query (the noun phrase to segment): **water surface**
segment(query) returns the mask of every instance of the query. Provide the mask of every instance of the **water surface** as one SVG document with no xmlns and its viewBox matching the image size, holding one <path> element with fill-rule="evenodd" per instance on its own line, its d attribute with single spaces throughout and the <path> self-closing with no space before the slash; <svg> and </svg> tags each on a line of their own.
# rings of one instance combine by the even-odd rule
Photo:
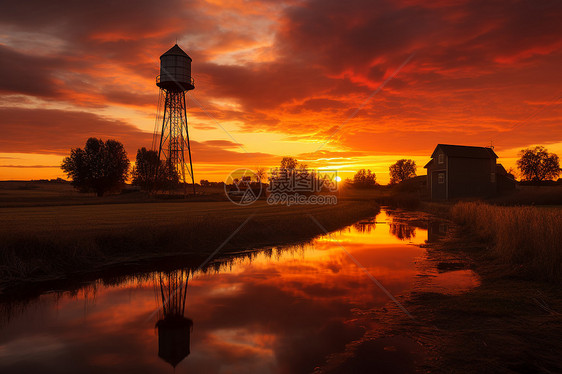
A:
<svg viewBox="0 0 562 374">
<path fill-rule="evenodd" d="M 112 285 L 100 279 L 74 292 L 49 292 L 25 305 L 2 304 L 4 319 L 0 341 L 0 372 L 83 373 L 113 372 L 208 373 L 262 373 L 359 372 L 406 373 L 414 371 L 414 363 L 424 352 L 412 339 L 396 336 L 373 337 L 382 327 L 372 315 L 401 311 L 368 275 L 366 270 L 399 301 L 420 282 L 421 271 L 425 282 L 444 292 L 469 289 L 477 283 L 473 272 L 462 270 L 446 273 L 434 271 L 428 279 L 428 268 L 422 270 L 419 265 L 426 258 L 426 249 L 419 246 L 428 240 L 428 230 L 410 224 L 398 215 L 383 211 L 375 217 L 299 246 L 262 250 L 234 258 L 217 260 L 205 270 L 185 269 L 132 276 Z M 444 229 L 442 223 L 435 231 L 430 224 L 429 239 L 435 240 Z M 181 287 L 187 279 L 187 288 Z"/>
</svg>

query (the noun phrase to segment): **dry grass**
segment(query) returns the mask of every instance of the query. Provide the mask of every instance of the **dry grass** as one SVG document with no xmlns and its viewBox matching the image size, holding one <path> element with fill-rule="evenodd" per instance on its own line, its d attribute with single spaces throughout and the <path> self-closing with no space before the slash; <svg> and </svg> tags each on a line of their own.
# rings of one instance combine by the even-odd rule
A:
<svg viewBox="0 0 562 374">
<path fill-rule="evenodd" d="M 228 202 L 180 202 L 63 206 L 0 208 L 0 287 L 17 283 L 38 281 L 66 277 L 74 273 L 94 272 L 104 267 L 176 255 L 192 254 L 203 255 L 211 253 L 223 242 L 251 215 L 255 214 L 229 242 L 223 251 L 246 250 L 261 246 L 283 244 L 312 238 L 322 232 L 306 213 L 314 215 L 328 230 L 338 229 L 377 212 L 378 206 L 364 202 L 345 201 L 333 206 L 270 206 L 261 201 L 246 207 L 240 207 Z"/>
<path fill-rule="evenodd" d="M 489 202 L 498 205 L 562 205 L 562 186 L 518 186 L 517 190 L 513 191 L 510 193 L 490 199 Z"/>
<path fill-rule="evenodd" d="M 97 197 L 95 193 L 81 193 L 76 190 L 68 183 L 47 182 L 35 181 L 0 181 L 0 208 L 15 207 L 28 207 L 74 205 L 126 204 L 168 201 L 175 201 L 179 198 L 183 200 L 183 189 L 177 190 L 174 195 L 163 193 L 156 196 L 150 196 L 145 192 L 128 192 L 108 194 L 102 198 Z M 197 196 L 188 195 L 188 201 L 227 201 L 223 187 L 206 187 L 196 186 Z"/>
<path fill-rule="evenodd" d="M 445 295 L 427 290 L 425 281 L 420 283 L 405 304 L 406 309 L 417 318 L 414 323 L 402 314 L 404 323 L 393 334 L 411 336 L 430 349 L 420 372 L 441 373 L 562 373 L 562 362 L 559 354 L 562 350 L 562 317 L 562 294 L 558 283 L 514 275 L 514 266 L 503 261 L 490 249 L 490 244 L 468 231 L 458 227 L 447 238 L 428 247 L 427 263 L 421 262 L 422 269 L 459 259 L 465 266 L 479 274 L 480 285 L 466 292 L 453 295 Z M 393 323 L 400 320 L 392 317 Z"/>
<path fill-rule="evenodd" d="M 524 272 L 536 278 L 558 282 L 562 282 L 562 208 L 512 207 L 503 207 L 493 206 L 481 203 L 467 202 L 456 204 L 451 210 L 452 217 L 456 222 L 467 227 L 476 235 L 484 240 L 491 241 L 495 252 L 504 262 L 520 266 Z"/>
</svg>

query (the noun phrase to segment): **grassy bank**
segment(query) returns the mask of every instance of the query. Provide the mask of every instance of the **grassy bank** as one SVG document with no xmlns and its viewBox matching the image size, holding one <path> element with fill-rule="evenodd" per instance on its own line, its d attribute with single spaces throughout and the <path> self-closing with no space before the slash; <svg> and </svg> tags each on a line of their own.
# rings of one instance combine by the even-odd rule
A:
<svg viewBox="0 0 562 374">
<path fill-rule="evenodd" d="M 454 262 L 457 266 L 450 274 L 460 270 L 471 270 L 479 275 L 480 285 L 466 292 L 450 295 L 436 292 L 421 285 L 405 303 L 405 307 L 417 319 L 413 321 L 403 318 L 401 326 L 398 321 L 395 333 L 411 336 L 425 346 L 430 347 L 430 351 L 420 371 L 435 373 L 560 373 L 562 369 L 559 353 L 562 349 L 560 337 L 562 333 L 562 295 L 557 284 L 514 275 L 514 269 L 491 252 L 488 244 L 480 239 L 461 230 L 441 242 L 432 244 L 428 249 L 428 267 L 436 266 L 444 278 L 449 272 L 446 265 Z"/>
<path fill-rule="evenodd" d="M 403 306 L 415 319 L 410 318 L 398 308 L 386 306 L 381 310 L 373 310 L 369 316 L 381 324 L 380 336 L 402 336 L 410 338 L 426 348 L 423 359 L 418 362 L 418 372 L 430 373 L 562 373 L 562 362 L 559 355 L 562 350 L 562 317 L 562 294 L 558 284 L 534 273 L 532 277 L 520 276 L 523 266 L 509 262 L 492 248 L 491 223 L 487 224 L 485 218 L 465 209 L 462 214 L 473 222 L 464 221 L 465 226 L 451 225 L 448 235 L 437 242 L 428 243 L 426 256 L 416 261 L 419 272 L 418 279 L 409 295 L 403 299 Z M 478 282 L 474 288 L 461 292 L 443 293 L 443 285 L 458 285 L 458 275 L 467 272 L 474 272 Z M 536 218 L 543 213 L 542 208 L 535 208 L 530 218 L 548 221 L 547 215 Z M 493 210 L 483 215 L 497 217 L 498 207 L 485 207 Z M 524 213 L 507 211 L 507 215 L 521 218 Z M 463 204 L 452 209 L 458 217 Z M 544 213 L 557 208 L 545 208 Z M 553 259 L 553 263 L 560 264 L 560 260 Z M 522 236 L 533 234 L 523 231 Z M 559 226 L 549 226 L 559 231 Z"/>
<path fill-rule="evenodd" d="M 175 255 L 207 255 L 227 241 L 222 251 L 249 249 L 261 246 L 284 244 L 310 239 L 322 232 L 307 214 L 312 214 L 328 230 L 334 230 L 353 223 L 357 220 L 375 214 L 378 210 L 376 204 L 348 200 L 332 206 L 270 206 L 260 201 L 246 207 L 240 207 L 228 202 L 181 202 L 64 206 L 0 208 L 0 287 L 67 277 L 85 272 L 94 272 L 105 267 Z M 227 240 L 242 225 L 241 229 L 231 238 Z"/>
<path fill-rule="evenodd" d="M 512 207 L 501 207 L 478 203 L 457 203 L 451 210 L 451 214 L 454 221 L 469 229 L 472 233 L 482 240 L 490 242 L 496 255 L 504 262 L 520 267 L 523 272 L 533 277 L 556 282 L 562 282 L 562 216 L 560 208 Z"/>
<path fill-rule="evenodd" d="M 496 197 L 488 200 L 491 204 L 508 206 L 521 205 L 562 205 L 562 186 L 519 186 L 516 190 L 501 196 Z"/>
</svg>

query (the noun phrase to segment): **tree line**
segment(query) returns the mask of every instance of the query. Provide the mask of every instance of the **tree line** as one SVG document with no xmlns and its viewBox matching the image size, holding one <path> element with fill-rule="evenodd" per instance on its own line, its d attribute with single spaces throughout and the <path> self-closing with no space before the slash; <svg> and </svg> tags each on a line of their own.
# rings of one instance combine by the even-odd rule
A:
<svg viewBox="0 0 562 374">
<path fill-rule="evenodd" d="M 559 157 L 554 153 L 550 153 L 544 146 L 535 146 L 537 147 L 524 149 L 519 152 L 519 158 L 516 163 L 521 177 L 521 181 L 540 182 L 552 180 L 558 177 L 562 172 L 559 161 Z M 416 176 L 416 166 L 415 161 L 407 159 L 401 159 L 389 167 L 390 181 L 390 185 L 398 184 Z M 376 175 L 369 170 L 361 169 L 354 175 L 353 180 L 348 180 L 349 183 L 358 187 L 371 187 L 376 185 Z M 514 178 L 513 174 L 509 173 Z"/>
<path fill-rule="evenodd" d="M 71 180 L 73 186 L 81 192 L 95 192 L 98 196 L 102 196 L 106 193 L 118 190 L 124 185 L 128 178 L 132 176 L 132 183 L 144 190 L 149 191 L 171 190 L 177 188 L 180 183 L 180 178 L 174 164 L 159 159 L 158 152 L 143 147 L 137 151 L 135 165 L 132 169 L 126 152 L 122 143 L 112 139 L 105 141 L 92 137 L 87 140 L 84 148 L 72 148 L 69 156 L 62 161 L 61 168 Z M 552 180 L 558 177 L 562 171 L 560 167 L 558 155 L 551 153 L 541 145 L 533 148 L 524 149 L 519 152 L 519 158 L 517 164 L 522 180 L 536 182 Z M 390 181 L 391 185 L 399 184 L 416 176 L 417 167 L 415 161 L 408 159 L 400 159 L 389 167 Z M 307 170 L 307 165 L 299 162 L 294 157 L 285 157 L 281 160 L 280 169 L 287 171 L 304 178 L 315 178 L 315 172 Z M 377 185 L 375 173 L 368 169 L 361 169 L 347 182 L 356 187 L 363 188 L 369 188 Z M 256 181 L 260 183 L 266 178 L 266 168 L 257 168 L 256 173 Z M 219 183 L 202 180 L 201 185 L 212 186 Z"/>
<path fill-rule="evenodd" d="M 174 165 L 159 159 L 158 152 L 143 147 L 137 150 L 135 166 L 131 169 L 130 161 L 122 143 L 112 139 L 105 141 L 92 137 L 87 140 L 84 148 L 72 148 L 69 156 L 63 159 L 61 168 L 71 180 L 74 187 L 81 192 L 94 192 L 100 197 L 109 192 L 118 191 L 131 176 L 133 184 L 146 191 L 169 190 L 176 188 L 180 182 L 180 177 Z"/>
<path fill-rule="evenodd" d="M 390 180 L 389 184 L 392 185 L 398 184 L 414 177 L 416 177 L 416 171 L 417 167 L 415 161 L 408 159 L 400 159 L 389 167 Z M 351 180 L 347 180 L 348 183 L 355 187 L 362 188 L 367 188 L 377 186 L 376 178 L 376 174 L 369 169 L 360 169 Z"/>
</svg>

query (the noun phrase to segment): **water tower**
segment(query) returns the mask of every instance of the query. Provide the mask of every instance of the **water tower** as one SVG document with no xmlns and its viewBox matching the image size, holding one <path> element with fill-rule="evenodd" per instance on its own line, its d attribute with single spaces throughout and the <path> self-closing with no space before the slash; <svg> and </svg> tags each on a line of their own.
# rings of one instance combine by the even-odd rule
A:
<svg viewBox="0 0 562 374">
<path fill-rule="evenodd" d="M 187 290 L 187 284 L 189 277 L 189 270 L 183 269 L 167 272 L 161 272 L 159 275 L 159 290 L 161 305 L 156 326 L 158 330 L 158 356 L 175 368 L 178 364 L 190 354 L 190 336 L 193 326 L 193 321 L 185 317 Z"/>
<path fill-rule="evenodd" d="M 164 100 L 159 100 L 158 113 L 162 113 L 162 125 L 159 135 L 157 127 L 154 134 L 153 149 L 158 146 L 159 159 L 163 161 L 166 166 L 174 169 L 185 187 L 186 179 L 186 174 L 190 175 L 194 194 L 195 187 L 188 130 L 185 95 L 186 91 L 194 90 L 194 82 L 191 76 L 191 65 L 192 59 L 176 44 L 160 57 L 160 74 L 156 79 L 156 85 L 161 89 L 160 96 Z"/>
</svg>

